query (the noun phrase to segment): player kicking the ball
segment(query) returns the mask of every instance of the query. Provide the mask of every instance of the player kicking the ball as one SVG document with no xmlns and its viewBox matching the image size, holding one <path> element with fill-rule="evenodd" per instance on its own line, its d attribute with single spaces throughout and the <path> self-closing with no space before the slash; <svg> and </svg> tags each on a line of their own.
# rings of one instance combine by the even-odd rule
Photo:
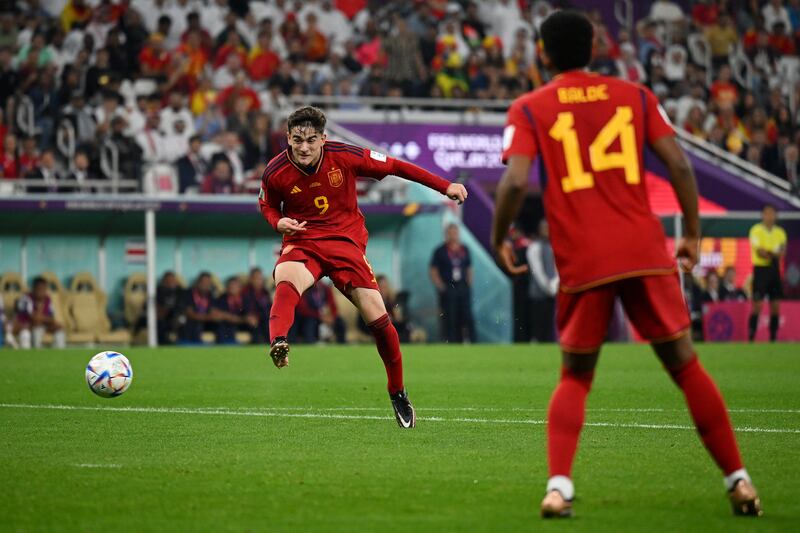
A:
<svg viewBox="0 0 800 533">
<path fill-rule="evenodd" d="M 322 276 L 328 276 L 340 291 L 355 304 L 373 335 L 388 376 L 388 390 L 398 424 L 403 428 L 414 428 L 416 420 L 415 412 L 404 387 L 401 354 L 398 335 L 388 315 L 372 269 L 365 255 L 368 237 L 364 217 L 357 206 L 356 177 L 361 176 L 381 179 L 388 175 L 395 175 L 423 184 L 461 203 L 467 198 L 464 185 L 451 183 L 417 166 L 374 151 L 339 142 L 327 141 L 325 132 L 326 118 L 322 111 L 313 107 L 301 107 L 288 117 L 288 148 L 270 161 L 263 174 L 259 201 L 260 211 L 273 228 L 283 235 L 283 245 L 275 269 L 276 290 L 269 321 L 271 340 L 270 356 L 278 369 L 287 366 L 289 348 L 287 334 L 293 322 L 296 307 L 303 293 Z"/>
<path fill-rule="evenodd" d="M 533 161 L 539 155 L 548 174 L 543 194 L 553 249 L 561 283 L 557 304 L 557 319 L 563 356 L 562 376 L 549 404 L 547 430 L 549 479 L 540 511 L 544 517 L 571 516 L 574 493 L 571 470 L 600 348 L 605 337 L 615 298 L 619 297 L 637 331 L 651 342 L 656 354 L 683 393 L 701 439 L 724 474 L 724 481 L 735 514 L 761 515 L 760 501 L 743 464 L 725 405 L 717 387 L 698 360 L 688 334 L 689 316 L 680 288 L 675 259 L 669 256 L 660 220 L 651 213 L 643 173 L 643 146 L 646 142 L 666 166 L 685 218 L 686 232 L 676 247 L 680 265 L 688 273 L 697 261 L 699 232 L 697 189 L 694 175 L 654 95 L 647 88 L 624 81 L 585 72 L 592 55 L 593 31 L 591 22 L 579 12 L 557 11 L 541 25 L 545 65 L 557 75 L 550 83 L 516 100 L 509 109 L 503 141 L 503 161 L 508 165 L 498 189 L 492 242 L 500 262 L 507 263 L 501 247 L 508 228 L 519 212 Z"/>
</svg>

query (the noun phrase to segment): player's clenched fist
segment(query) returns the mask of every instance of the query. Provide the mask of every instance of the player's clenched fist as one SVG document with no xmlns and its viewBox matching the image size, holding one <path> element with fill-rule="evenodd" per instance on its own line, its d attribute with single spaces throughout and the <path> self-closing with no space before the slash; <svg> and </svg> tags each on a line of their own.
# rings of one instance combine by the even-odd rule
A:
<svg viewBox="0 0 800 533">
<path fill-rule="evenodd" d="M 297 232 L 306 230 L 305 226 L 307 221 L 299 222 L 295 219 L 287 217 L 279 219 L 277 226 L 277 231 L 281 233 L 281 234 L 292 235 Z"/>
<path fill-rule="evenodd" d="M 468 193 L 466 189 L 462 184 L 456 183 L 452 183 L 447 187 L 446 196 L 449 198 L 458 202 L 458 204 L 462 204 L 466 200 Z"/>
</svg>

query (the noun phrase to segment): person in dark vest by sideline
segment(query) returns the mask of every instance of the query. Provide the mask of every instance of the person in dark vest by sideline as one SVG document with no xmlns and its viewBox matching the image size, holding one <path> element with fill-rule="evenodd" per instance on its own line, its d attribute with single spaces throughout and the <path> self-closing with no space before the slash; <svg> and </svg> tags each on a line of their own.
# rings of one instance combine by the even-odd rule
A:
<svg viewBox="0 0 800 533">
<path fill-rule="evenodd" d="M 476 341 L 475 329 L 471 306 L 471 289 L 473 277 L 473 271 L 469 249 L 461 243 L 458 226 L 452 223 L 447 226 L 445 234 L 445 242 L 435 250 L 432 256 L 430 266 L 430 276 L 438 292 L 439 296 L 442 330 L 442 340 L 453 343 L 472 342 Z"/>
</svg>

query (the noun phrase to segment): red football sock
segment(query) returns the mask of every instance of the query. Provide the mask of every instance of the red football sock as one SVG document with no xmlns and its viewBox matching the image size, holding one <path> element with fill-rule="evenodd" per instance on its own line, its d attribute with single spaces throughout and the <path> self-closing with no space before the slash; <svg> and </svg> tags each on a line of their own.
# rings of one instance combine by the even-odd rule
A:
<svg viewBox="0 0 800 533">
<path fill-rule="evenodd" d="M 550 477 L 559 475 L 571 478 L 571 469 L 577 446 L 580 433 L 584 420 L 586 399 L 591 388 L 594 371 L 577 373 L 562 367 L 561 381 L 554 392 L 549 405 L 547 424 L 548 456 L 549 471 Z"/>
<path fill-rule="evenodd" d="M 273 303 L 271 308 L 269 320 L 270 341 L 272 342 L 277 337 L 286 337 L 290 328 L 293 324 L 295 313 L 295 309 L 300 300 L 301 296 L 292 283 L 286 281 L 282 281 L 277 284 Z"/>
<path fill-rule="evenodd" d="M 681 388 L 685 396 L 689 409 L 701 438 L 713 458 L 726 475 L 743 467 L 737 444 L 724 401 L 716 385 L 695 356 L 689 362 L 678 368 L 668 370 L 676 384 Z"/>
<path fill-rule="evenodd" d="M 367 325 L 375 338 L 377 348 L 386 370 L 388 381 L 388 390 L 391 395 L 404 389 L 403 378 L 402 358 L 398 334 L 388 315 L 388 313 Z"/>
</svg>

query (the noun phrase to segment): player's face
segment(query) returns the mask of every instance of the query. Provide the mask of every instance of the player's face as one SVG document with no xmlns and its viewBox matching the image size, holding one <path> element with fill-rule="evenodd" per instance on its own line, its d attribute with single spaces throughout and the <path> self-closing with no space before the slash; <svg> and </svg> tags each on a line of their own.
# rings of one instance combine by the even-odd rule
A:
<svg viewBox="0 0 800 533">
<path fill-rule="evenodd" d="M 763 223 L 767 226 L 771 226 L 775 224 L 776 218 L 776 211 L 771 208 L 765 208 L 762 212 L 762 217 Z"/>
<path fill-rule="evenodd" d="M 310 126 L 297 126 L 288 133 L 288 143 L 291 148 L 291 152 L 293 157 L 298 164 L 305 166 L 310 166 L 316 164 L 320 157 L 322 147 L 326 139 L 326 134 L 318 131 Z"/>
<path fill-rule="evenodd" d="M 39 300 L 45 298 L 47 294 L 47 287 L 46 283 L 40 283 L 35 286 L 33 290 L 34 299 Z"/>
</svg>

